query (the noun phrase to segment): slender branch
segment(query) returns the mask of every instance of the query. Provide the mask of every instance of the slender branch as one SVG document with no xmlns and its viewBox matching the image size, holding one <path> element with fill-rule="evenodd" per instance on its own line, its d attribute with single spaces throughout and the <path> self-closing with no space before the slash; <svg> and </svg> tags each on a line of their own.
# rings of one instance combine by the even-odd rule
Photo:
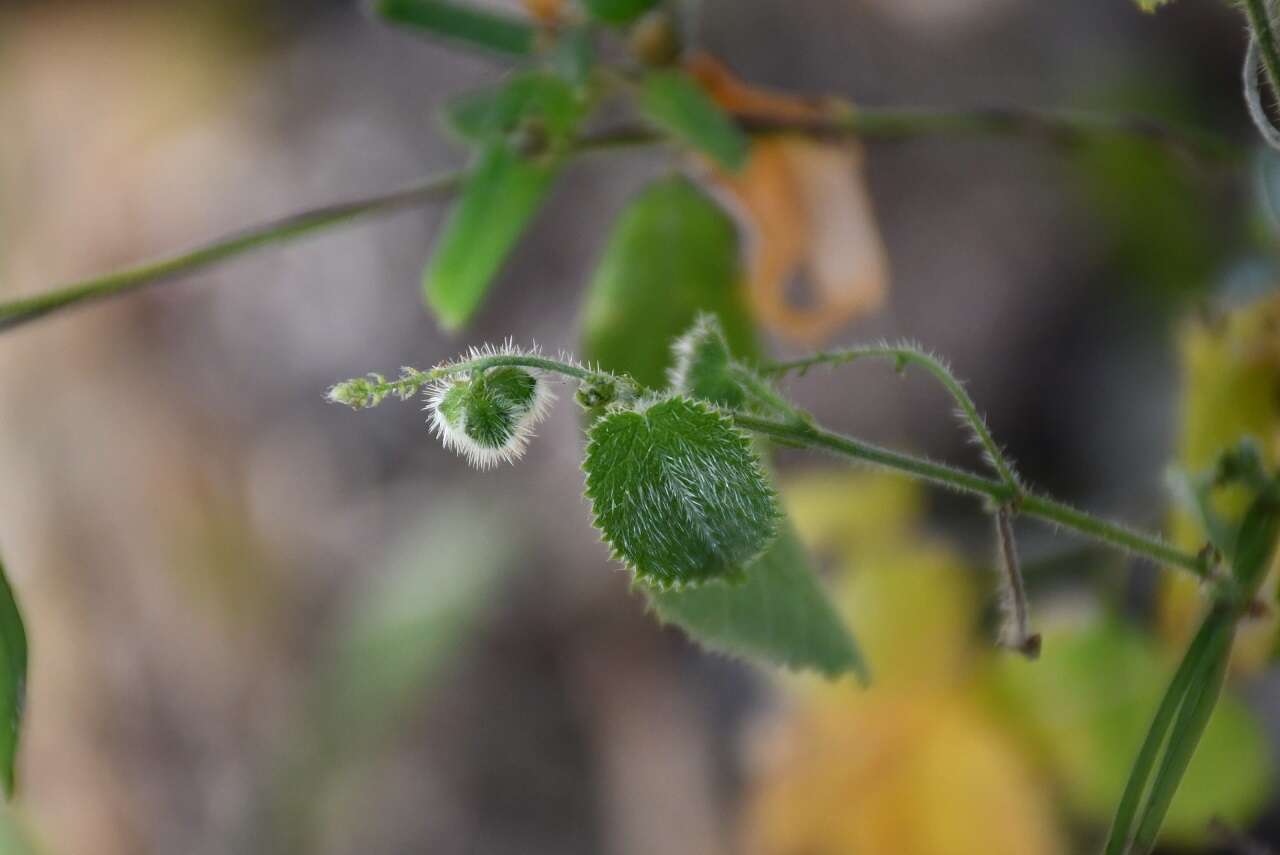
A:
<svg viewBox="0 0 1280 855">
<path fill-rule="evenodd" d="M 835 365 L 851 362 L 861 358 L 891 359 L 900 368 L 910 363 L 923 368 L 933 375 L 947 390 L 959 407 L 958 415 L 971 429 L 978 444 L 983 448 L 988 461 L 1015 497 L 1022 492 L 1016 472 L 999 447 L 973 401 L 959 380 L 941 360 L 917 346 L 880 344 L 819 353 L 801 359 L 765 364 L 759 370 L 766 375 L 782 375 L 793 371 L 803 372 L 816 365 Z"/>
<path fill-rule="evenodd" d="M 740 124 L 751 133 L 799 133 L 819 137 L 902 140 L 925 136 L 1026 137 L 1068 147 L 1111 139 L 1127 139 L 1160 147 L 1191 160 L 1230 164 L 1242 162 L 1247 154 L 1245 149 L 1217 135 L 1193 128 L 1181 127 L 1139 116 L 1110 116 L 1078 111 L 993 107 L 958 110 L 936 110 L 924 108 L 879 108 L 855 107 L 844 113 L 807 120 L 779 120 L 773 117 L 748 114 L 737 114 Z"/>
<path fill-rule="evenodd" d="M 388 213 L 448 197 L 460 185 L 462 173 L 453 172 L 427 178 L 393 191 L 303 212 L 246 229 L 192 249 L 52 290 L 44 294 L 0 304 L 0 331 L 5 331 L 62 309 L 89 301 L 120 294 L 187 275 L 263 247 L 284 243 L 371 215 Z"/>
<path fill-rule="evenodd" d="M 986 109 L 959 111 L 867 108 L 816 121 L 779 121 L 768 117 L 738 116 L 739 123 L 753 135 L 783 132 L 816 136 L 892 140 L 929 135 L 1029 136 L 1063 144 L 1075 144 L 1095 138 L 1129 137 L 1210 161 L 1239 161 L 1243 156 L 1239 149 L 1207 134 L 1175 129 L 1145 119 L 1129 118 L 1110 119 L 1084 114 L 1036 110 Z M 369 216 L 388 213 L 449 198 L 460 186 L 465 173 L 454 172 L 428 177 L 389 192 L 307 211 L 248 228 L 186 251 L 52 289 L 45 293 L 0 304 L 0 332 L 89 301 L 121 294 L 184 276 L 267 246 L 288 242 Z M 624 125 L 586 135 L 572 146 L 574 155 L 666 142 L 661 134 L 645 126 Z"/>
<path fill-rule="evenodd" d="M 777 422 L 736 413 L 732 416 L 739 426 L 784 444 L 823 450 L 879 467 L 897 471 L 956 491 L 986 498 L 1003 505 L 1015 498 L 1007 484 L 961 469 L 877 446 L 811 425 Z M 1203 579 L 1210 575 L 1206 557 L 1182 551 L 1166 543 L 1157 536 L 1136 531 L 1119 524 L 1096 517 L 1050 498 L 1026 492 L 1018 500 L 1018 512 L 1077 532 L 1089 538 L 1157 563 L 1179 568 Z"/>
<path fill-rule="evenodd" d="M 521 353 L 508 346 L 500 350 L 473 350 L 469 357 L 424 370 L 405 367 L 397 379 L 389 380 L 377 373 L 337 383 L 328 390 L 327 397 L 331 402 L 344 404 L 358 410 L 374 407 L 391 396 L 403 401 L 418 395 L 434 382 L 461 374 L 481 372 L 500 367 L 521 367 L 558 375 L 585 383 L 605 384 L 612 388 L 615 400 L 630 401 L 639 396 L 640 388 L 631 378 L 592 369 L 571 361 L 540 356 L 535 352 Z"/>
</svg>

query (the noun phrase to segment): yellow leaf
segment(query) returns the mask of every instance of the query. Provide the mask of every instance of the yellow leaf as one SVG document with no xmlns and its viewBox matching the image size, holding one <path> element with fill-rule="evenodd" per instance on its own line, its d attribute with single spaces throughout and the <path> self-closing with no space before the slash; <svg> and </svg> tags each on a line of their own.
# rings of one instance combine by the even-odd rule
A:
<svg viewBox="0 0 1280 855">
<path fill-rule="evenodd" d="M 775 737 L 771 761 L 761 773 L 745 820 L 747 849 L 753 855 L 876 855 L 1057 855 L 1061 850 L 1046 786 L 1019 756 L 1016 745 L 980 710 L 959 694 L 923 689 L 903 692 L 880 688 L 872 692 L 834 692 L 795 715 Z"/>
<path fill-rule="evenodd" d="M 1192 473 L 1211 467 L 1220 451 L 1249 435 L 1261 441 L 1266 462 L 1273 468 L 1280 464 L 1280 306 L 1280 296 L 1271 296 L 1210 321 L 1198 319 L 1184 326 L 1178 341 L 1181 367 L 1181 396 L 1177 464 Z M 1203 599 L 1199 583 L 1183 574 L 1165 573 L 1161 581 L 1159 616 L 1162 632 L 1179 646 L 1189 637 L 1202 611 Z M 1278 623 L 1274 616 L 1248 622 L 1240 628 L 1232 664 L 1234 670 L 1249 672 L 1262 667 L 1270 658 L 1276 643 Z M 1178 509 L 1171 516 L 1171 537 L 1181 547 L 1194 550 L 1204 545 L 1207 536 L 1190 516 Z M 1227 520 L 1238 521 L 1248 500 L 1243 489 L 1220 491 L 1214 509 Z M 1260 595 L 1264 602 L 1273 601 L 1278 577 L 1274 566 Z"/>
</svg>

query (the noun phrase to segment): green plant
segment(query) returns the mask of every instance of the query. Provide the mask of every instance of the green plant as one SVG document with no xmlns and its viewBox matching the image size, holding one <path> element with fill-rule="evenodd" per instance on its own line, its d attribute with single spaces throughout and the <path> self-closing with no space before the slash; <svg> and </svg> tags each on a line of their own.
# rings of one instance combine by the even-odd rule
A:
<svg viewBox="0 0 1280 855">
<path fill-rule="evenodd" d="M 436 436 L 480 469 L 519 459 L 553 396 L 553 385 L 568 382 L 588 424 L 583 470 L 597 528 L 661 620 L 676 624 L 711 648 L 834 676 L 870 677 L 854 637 L 828 601 L 776 497 L 766 458 L 769 444 L 809 449 L 889 470 L 981 500 L 994 521 L 1006 615 L 1002 643 L 1034 659 L 1041 643 L 1031 626 L 1012 522 L 1031 517 L 1201 580 L 1210 608 L 1160 704 L 1117 813 L 1107 853 L 1149 850 L 1222 687 L 1236 627 L 1256 609 L 1259 587 L 1272 562 L 1280 523 L 1280 484 L 1245 447 L 1225 449 L 1215 470 L 1188 478 L 1185 491 L 1211 541 L 1195 553 L 1068 505 L 1025 486 L 967 393 L 944 363 L 915 345 L 877 344 L 781 362 L 762 360 L 742 292 L 737 226 L 695 182 L 677 176 L 656 182 L 632 202 L 615 231 L 585 304 L 584 363 L 507 346 L 479 350 L 430 370 L 404 369 L 394 380 L 375 374 L 334 385 L 328 398 L 356 409 L 425 396 Z M 659 0 L 584 0 L 575 12 L 553 2 L 538 20 L 497 14 L 448 0 L 379 0 L 372 7 L 386 21 L 522 61 L 522 69 L 496 86 L 454 99 L 446 109 L 445 124 L 471 151 L 471 164 L 460 172 L 428 177 L 398 190 L 289 217 L 169 258 L 0 305 L 0 331 L 70 307 L 165 281 L 245 252 L 402 207 L 454 198 L 452 211 L 422 276 L 422 299 L 447 330 L 463 328 L 483 304 L 502 266 L 569 163 L 576 157 L 639 146 L 669 146 L 728 176 L 742 171 L 758 141 L 786 136 L 827 143 L 933 134 L 1041 137 L 1066 147 L 1119 138 L 1227 169 L 1240 165 L 1244 151 L 1211 135 L 1140 120 L 1038 110 L 934 111 L 862 108 L 833 101 L 800 113 L 723 103 L 687 68 L 675 9 Z M 992 468 L 985 475 L 881 447 L 823 428 L 774 384 L 788 374 L 861 359 L 889 360 L 899 371 L 920 368 L 941 383 Z M 0 766 L 10 791 L 26 664 L 25 635 L 7 584 L 0 584 L 1 717 L 13 723 L 0 740 Z M 1262 0 L 1244 0 L 1252 37 L 1245 65 L 1246 100 L 1265 140 L 1280 148 L 1280 139 L 1260 103 L 1259 64 L 1272 88 L 1280 92 L 1280 58 L 1271 12 Z M 1253 503 L 1240 524 L 1217 517 L 1208 498 L 1227 485 L 1249 491 Z M 631 111 L 626 122 L 601 124 L 601 107 L 621 102 Z M 619 332 L 643 316 L 645 327 L 630 335 Z M 624 58 L 603 63 L 601 46 Z"/>
</svg>

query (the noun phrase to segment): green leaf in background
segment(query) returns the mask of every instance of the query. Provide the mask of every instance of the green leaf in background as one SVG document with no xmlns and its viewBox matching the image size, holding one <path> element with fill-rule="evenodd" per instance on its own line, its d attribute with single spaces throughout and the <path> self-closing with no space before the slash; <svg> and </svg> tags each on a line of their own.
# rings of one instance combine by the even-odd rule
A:
<svg viewBox="0 0 1280 855">
<path fill-rule="evenodd" d="M 633 20 L 658 4 L 656 0 L 582 0 L 583 4 L 594 18 L 607 23 L 616 24 L 624 24 Z"/>
<path fill-rule="evenodd" d="M 1160 7 L 1172 1 L 1173 0 L 1134 0 L 1141 10 L 1145 12 L 1154 12 Z"/>
<path fill-rule="evenodd" d="M 536 117 L 542 131 L 550 136 L 549 142 L 558 146 L 566 142 L 582 116 L 582 107 L 569 83 L 553 75 L 537 71 L 518 74 L 498 85 L 467 93 L 450 100 L 444 108 L 443 117 L 447 128 L 464 141 L 471 144 L 487 143 L 515 132 L 528 117 Z"/>
<path fill-rule="evenodd" d="M 790 669 L 809 669 L 832 679 L 852 672 L 863 683 L 869 682 L 865 664 L 858 647 L 809 565 L 808 556 L 789 524 L 785 524 L 776 540 L 761 557 L 744 569 L 745 580 L 738 584 L 711 583 L 696 588 L 676 591 L 663 591 L 641 586 L 659 620 L 679 626 L 706 648 L 729 655 L 758 658 Z"/>
<path fill-rule="evenodd" d="M 460 43 L 515 56 L 526 56 L 532 53 L 535 40 L 534 27 L 522 20 L 484 10 L 463 2 L 450 2 L 446 0 L 377 0 L 372 6 L 375 12 L 391 23 L 420 30 Z"/>
<path fill-rule="evenodd" d="M 1091 825 L 1103 826 L 1115 816 L 1134 763 L 1134 749 L 1151 729 L 1152 711 L 1161 703 L 1167 664 L 1157 644 L 1139 629 L 1117 618 L 1101 617 L 1084 624 L 1048 628 L 1042 659 L 1032 665 L 1009 657 L 997 660 L 994 671 L 1010 729 L 1023 732 L 1035 747 L 1039 761 L 1061 789 L 1072 815 Z M 1204 843 L 1214 816 L 1234 826 L 1248 826 L 1266 804 L 1272 766 L 1264 728 L 1245 704 L 1228 693 L 1220 702 L 1166 817 L 1164 835 L 1167 843 L 1192 849 Z"/>
<path fill-rule="evenodd" d="M 627 373 L 649 388 L 663 388 L 672 359 L 670 343 L 690 328 L 701 311 L 717 316 L 735 355 L 750 359 L 756 355 L 755 335 L 743 283 L 737 230 L 732 220 L 713 200 L 686 178 L 674 177 L 652 183 L 630 202 L 619 218 L 587 293 L 583 321 L 583 355 L 606 370 Z"/>
<path fill-rule="evenodd" d="M 1232 576 L 1238 587 L 1228 594 L 1216 593 L 1218 599 L 1201 624 L 1160 705 L 1137 758 L 1115 816 L 1105 855 L 1147 854 L 1153 847 L 1179 786 L 1214 711 L 1224 683 L 1237 624 L 1252 601 L 1274 558 L 1280 526 L 1280 505 L 1269 483 L 1252 503 L 1242 523 L 1236 541 Z M 1155 773 L 1148 793 L 1147 782 L 1155 768 Z"/>
<path fill-rule="evenodd" d="M 704 403 L 673 396 L 638 411 L 614 411 L 603 416 L 591 426 L 584 465 L 587 497 L 591 500 L 596 524 L 617 558 L 631 567 L 642 582 L 664 589 L 727 579 L 741 581 L 744 567 L 759 556 L 773 539 L 780 512 L 775 497 L 749 439 L 725 416 Z"/>
<path fill-rule="evenodd" d="M 498 272 L 544 200 L 559 170 L 559 163 L 528 159 L 504 142 L 495 142 L 487 147 L 473 168 L 460 198 L 451 212 L 423 276 L 424 299 L 444 328 L 451 331 L 461 328 L 480 306 Z"/>
<path fill-rule="evenodd" d="M 749 139 L 698 85 L 686 73 L 676 70 L 651 71 L 643 81 L 639 105 L 650 121 L 673 137 L 706 155 L 726 169 L 736 173 L 746 164 L 750 145 Z"/>
<path fill-rule="evenodd" d="M 357 756 L 361 750 L 357 737 L 375 737 L 386 728 L 388 720 L 432 684 L 437 675 L 447 667 L 493 597 L 500 582 L 516 563 L 510 511 L 494 507 L 493 503 L 455 499 L 419 527 L 409 532 L 392 550 L 387 566 L 362 588 L 336 638 L 334 661 L 322 687 L 327 698 L 317 708 L 333 718 L 326 730 L 340 731 L 348 749 Z"/>
<path fill-rule="evenodd" d="M 12 799 L 15 789 L 15 764 L 26 694 L 28 655 L 27 641 L 23 620 L 4 570 L 4 565 L 0 561 L 0 775 L 6 796 Z"/>
</svg>

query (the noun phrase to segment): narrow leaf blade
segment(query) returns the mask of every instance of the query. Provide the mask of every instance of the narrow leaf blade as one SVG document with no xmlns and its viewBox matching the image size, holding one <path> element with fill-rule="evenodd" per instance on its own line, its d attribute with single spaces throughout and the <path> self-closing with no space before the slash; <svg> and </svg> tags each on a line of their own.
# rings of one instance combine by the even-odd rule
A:
<svg viewBox="0 0 1280 855">
<path fill-rule="evenodd" d="M 424 299 L 446 330 L 456 330 L 464 325 L 479 307 L 510 252 L 543 202 L 559 170 L 558 162 L 535 161 L 524 158 L 502 142 L 495 142 L 487 148 L 474 168 L 459 200 L 452 211 L 423 277 Z"/>
<path fill-rule="evenodd" d="M 526 56 L 532 53 L 536 35 L 532 26 L 518 19 L 478 9 L 464 3 L 445 0 L 377 0 L 373 7 L 376 13 L 392 24 L 412 28 L 456 42 L 514 56 Z"/>
<path fill-rule="evenodd" d="M 663 591 L 641 586 L 659 620 L 678 626 L 697 642 L 714 651 L 738 657 L 754 657 L 795 670 L 810 670 L 832 679 L 852 673 L 864 684 L 870 681 L 861 651 L 814 574 L 806 552 L 789 524 L 785 524 L 777 539 L 762 556 L 744 570 L 745 580 L 738 584 L 708 584 L 694 589 Z"/>
<path fill-rule="evenodd" d="M 685 73 L 673 70 L 651 72 L 644 80 L 640 101 L 641 108 L 652 122 L 677 139 L 705 154 L 727 170 L 737 172 L 745 165 L 750 145 L 748 138 L 699 86 Z"/>
<path fill-rule="evenodd" d="M 1124 855 L 1127 851 L 1147 789 L 1148 780 L 1166 742 L 1166 737 L 1194 677 L 1201 669 L 1213 637 L 1212 627 L 1206 623 L 1201 626 L 1188 648 L 1163 697 L 1135 761 L 1115 816 L 1103 855 Z"/>
<path fill-rule="evenodd" d="M 1226 675 L 1234 632 L 1234 616 L 1226 610 L 1215 609 L 1205 621 L 1211 636 L 1203 661 L 1194 676 L 1170 733 L 1166 752 L 1151 788 L 1151 793 L 1138 825 L 1132 851 L 1144 855 L 1153 849 L 1158 834 L 1182 779 L 1219 699 Z"/>
<path fill-rule="evenodd" d="M 3 562 L 0 562 L 0 776 L 6 796 L 12 799 L 15 789 L 15 765 L 26 695 L 28 648 L 23 619 L 5 572 Z"/>
</svg>

